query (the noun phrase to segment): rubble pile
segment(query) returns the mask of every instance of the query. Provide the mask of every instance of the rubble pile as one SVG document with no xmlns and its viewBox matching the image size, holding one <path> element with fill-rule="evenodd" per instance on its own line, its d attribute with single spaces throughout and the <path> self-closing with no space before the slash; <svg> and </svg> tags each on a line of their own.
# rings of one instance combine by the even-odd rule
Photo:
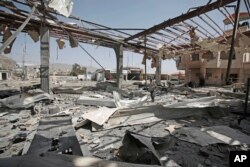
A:
<svg viewBox="0 0 250 167">
<path fill-rule="evenodd" d="M 165 88 L 157 87 L 155 102 L 150 102 L 149 92 L 130 83 L 126 83 L 126 87 L 120 89 L 115 87 L 112 83 L 106 82 L 99 83 L 93 82 L 84 83 L 79 81 L 67 81 L 59 87 L 55 84 L 51 91 L 55 94 L 48 94 L 39 89 L 32 89 L 25 92 L 14 92 L 5 88 L 4 92 L 9 92 L 0 101 L 1 110 L 0 114 L 1 138 L 0 156 L 5 161 L 0 161 L 0 165 L 9 162 L 7 157 L 26 155 L 39 154 L 47 158 L 55 155 L 50 153 L 63 154 L 71 154 L 73 159 L 78 156 L 91 157 L 117 163 L 128 163 L 154 166 L 227 166 L 229 150 L 249 150 L 250 140 L 250 123 L 248 119 L 242 120 L 241 124 L 237 125 L 237 116 L 229 112 L 240 108 L 243 103 L 242 99 L 219 93 L 230 91 L 211 87 L 203 88 L 190 88 L 183 85 Z"/>
</svg>

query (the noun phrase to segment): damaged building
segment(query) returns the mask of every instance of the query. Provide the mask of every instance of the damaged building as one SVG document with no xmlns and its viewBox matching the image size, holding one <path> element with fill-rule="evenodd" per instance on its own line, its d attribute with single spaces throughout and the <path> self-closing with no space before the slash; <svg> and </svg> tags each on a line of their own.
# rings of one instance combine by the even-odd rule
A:
<svg viewBox="0 0 250 167">
<path fill-rule="evenodd" d="M 0 80 L 8 80 L 11 76 L 16 66 L 16 62 L 13 60 L 3 55 L 0 55 Z"/>
<path fill-rule="evenodd" d="M 172 18 L 167 18 L 162 22 L 149 28 L 114 28 L 89 21 L 73 15 L 75 6 L 84 3 L 79 1 L 67 0 L 36 1 L 32 0 L 0 0 L 0 18 L 1 36 L 0 53 L 5 55 L 0 55 L 0 167 L 52 167 L 56 166 L 69 167 L 172 167 L 225 167 L 234 165 L 235 152 L 248 156 L 250 149 L 250 116 L 249 101 L 250 79 L 250 31 L 249 27 L 250 9 L 250 4 L 248 0 L 215 0 L 206 2 L 199 2 L 201 6 L 195 6 Z M 11 73 L 16 67 L 16 62 L 8 58 L 9 54 L 17 47 L 16 42 L 20 34 L 26 34 L 32 41 L 40 46 L 40 66 L 32 67 L 27 71 L 27 77 L 22 80 Z M 78 52 L 91 59 L 99 67 L 92 71 L 94 80 L 90 79 L 90 70 L 78 64 L 68 67 L 61 65 L 57 67 L 50 62 L 51 50 L 64 52 L 65 47 L 72 49 L 78 48 Z M 115 69 L 105 67 L 84 44 L 104 47 L 113 51 L 115 55 Z M 141 63 L 143 68 L 128 66 L 124 67 L 125 50 L 141 55 Z M 164 61 L 173 60 L 180 71 L 171 75 L 163 74 Z M 244 158 L 241 163 L 248 167 L 250 157 Z M 51 44 L 52 39 L 57 46 Z M 151 67 L 155 72 L 148 71 Z M 80 63 L 78 59 L 74 63 Z"/>
<path fill-rule="evenodd" d="M 229 50 L 217 50 L 217 49 L 212 52 L 201 52 L 193 53 L 189 55 L 179 57 L 177 61 L 177 68 L 180 70 L 185 70 L 186 78 L 184 79 L 188 82 L 195 82 L 198 84 L 201 78 L 205 78 L 205 85 L 223 85 L 225 80 L 228 62 L 229 54 Z M 250 59 L 250 53 L 239 47 L 240 48 L 235 48 L 233 57 L 232 62 L 230 78 L 231 81 L 234 82 L 246 83 L 248 78 L 250 77 L 250 65 L 249 67 Z M 203 42 L 204 47 L 214 47 L 217 45 L 213 45 L 213 42 Z M 245 43 L 249 43 L 250 41 L 244 41 L 239 37 L 237 42 Z M 246 27 L 245 32 L 250 31 L 249 27 Z"/>
</svg>

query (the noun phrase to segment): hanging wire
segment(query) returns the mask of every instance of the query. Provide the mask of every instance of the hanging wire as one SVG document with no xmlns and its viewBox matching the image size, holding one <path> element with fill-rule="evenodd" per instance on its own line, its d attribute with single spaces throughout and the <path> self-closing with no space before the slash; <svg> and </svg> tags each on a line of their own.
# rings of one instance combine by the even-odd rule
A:
<svg viewBox="0 0 250 167">
<path fill-rule="evenodd" d="M 78 44 L 82 50 L 86 53 L 87 53 L 87 55 L 93 59 L 104 71 L 105 69 L 92 55 L 80 44 Z M 65 27 L 64 29 L 62 25 L 59 21 L 58 23 L 58 20 L 53 19 L 53 21 L 55 21 L 64 32 L 70 37 L 74 39 L 74 38 L 66 29 L 65 31 Z"/>
<path fill-rule="evenodd" d="M 227 36 L 228 36 L 220 26 L 210 17 L 208 16 L 210 15 L 204 14 L 218 29 L 220 29 L 221 32 Z"/>
<path fill-rule="evenodd" d="M 105 69 L 93 56 L 80 44 L 78 44 L 83 51 L 86 51 L 84 52 L 88 54 L 88 56 L 89 56 L 100 66 L 104 71 Z"/>
</svg>

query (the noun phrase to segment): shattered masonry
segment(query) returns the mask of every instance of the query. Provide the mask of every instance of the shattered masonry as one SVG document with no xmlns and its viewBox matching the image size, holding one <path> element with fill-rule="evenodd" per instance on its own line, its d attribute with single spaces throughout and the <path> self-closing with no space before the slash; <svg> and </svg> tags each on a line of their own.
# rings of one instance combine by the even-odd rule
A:
<svg viewBox="0 0 250 167">
<path fill-rule="evenodd" d="M 200 7 L 192 9 L 181 15 L 163 22 L 150 28 L 129 36 L 124 30 L 115 29 L 81 19 L 70 14 L 74 9 L 73 5 L 80 3 L 72 0 L 53 0 L 48 3 L 22 0 L 12 1 L 3 0 L 0 4 L 3 9 L 0 13 L 0 30 L 2 38 L 0 49 L 0 54 L 10 54 L 15 46 L 15 40 L 20 33 L 26 33 L 36 43 L 40 42 L 41 65 L 27 66 L 24 59 L 22 66 L 17 66 L 15 61 L 11 59 L 6 55 L 0 55 L 0 167 L 6 167 L 79 166 L 155 167 L 159 166 L 174 167 L 229 166 L 229 151 L 250 151 L 249 93 L 250 83 L 250 31 L 249 27 L 250 11 L 250 5 L 248 1 L 233 0 L 222 0 L 212 1 Z M 62 52 L 65 47 L 79 48 L 95 62 L 101 69 L 91 69 L 87 67 L 82 67 L 78 64 L 61 66 L 50 63 L 51 37 L 55 38 L 58 47 Z M 116 69 L 105 69 L 99 61 L 85 49 L 83 43 L 112 48 L 116 56 Z M 142 60 L 145 70 L 135 67 L 123 67 L 124 61 L 123 56 L 125 49 L 142 55 Z M 171 59 L 175 61 L 177 69 L 185 71 L 169 75 L 162 73 L 162 61 Z M 211 12 L 219 14 L 225 28 L 213 18 Z M 228 5 L 234 5 L 236 9 L 234 14 L 229 12 Z M 155 74 L 146 73 L 147 66 L 155 69 Z M 59 17 L 70 19 L 73 23 L 67 23 Z M 240 11 L 240 4 L 246 6 L 246 11 Z M 28 9 L 23 9 L 19 6 L 24 5 Z M 147 65 L 148 59 L 152 64 Z"/>
</svg>

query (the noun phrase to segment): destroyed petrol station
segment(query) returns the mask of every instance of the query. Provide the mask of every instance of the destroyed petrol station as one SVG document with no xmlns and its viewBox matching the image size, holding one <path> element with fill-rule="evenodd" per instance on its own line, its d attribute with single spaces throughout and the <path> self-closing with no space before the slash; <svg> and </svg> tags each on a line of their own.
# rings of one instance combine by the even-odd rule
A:
<svg viewBox="0 0 250 167">
<path fill-rule="evenodd" d="M 0 167 L 52 167 L 56 166 L 69 167 L 148 167 L 152 166 L 181 167 L 225 167 L 231 165 L 233 153 L 237 151 L 245 155 L 249 155 L 250 145 L 250 108 L 248 103 L 250 80 L 250 0 L 213 0 L 203 1 L 201 6 L 191 5 L 195 1 L 184 0 L 192 7 L 173 17 L 167 17 L 156 25 L 144 29 L 138 28 L 115 28 L 99 23 L 94 20 L 88 21 L 73 15 L 75 6 L 90 2 L 71 0 L 0 0 L 0 7 L 0 118 Z M 81 66 L 78 59 L 74 60 L 75 64 L 71 68 L 53 66 L 50 58 L 53 54 L 52 40 L 56 42 L 58 51 L 63 52 L 66 46 L 73 50 L 77 48 L 88 57 L 99 67 L 95 70 Z M 21 46 L 16 44 L 19 36 L 23 34 L 39 45 L 38 52 L 41 64 L 33 65 L 25 64 L 25 54 L 22 62 L 18 63 L 10 57 L 14 49 Z M 104 59 L 98 60 L 95 54 L 88 50 L 86 44 L 108 48 L 114 52 L 115 56 L 109 59 L 115 59 L 115 68 L 102 66 Z M 142 69 L 138 66 L 127 66 L 124 54 L 126 51 L 141 55 Z M 163 71 L 165 61 L 174 60 L 178 72 L 170 74 Z M 23 53 L 26 53 L 26 41 L 23 45 Z M 242 161 L 248 161 L 245 156 Z M 74 55 L 67 55 L 73 59 Z"/>
</svg>

